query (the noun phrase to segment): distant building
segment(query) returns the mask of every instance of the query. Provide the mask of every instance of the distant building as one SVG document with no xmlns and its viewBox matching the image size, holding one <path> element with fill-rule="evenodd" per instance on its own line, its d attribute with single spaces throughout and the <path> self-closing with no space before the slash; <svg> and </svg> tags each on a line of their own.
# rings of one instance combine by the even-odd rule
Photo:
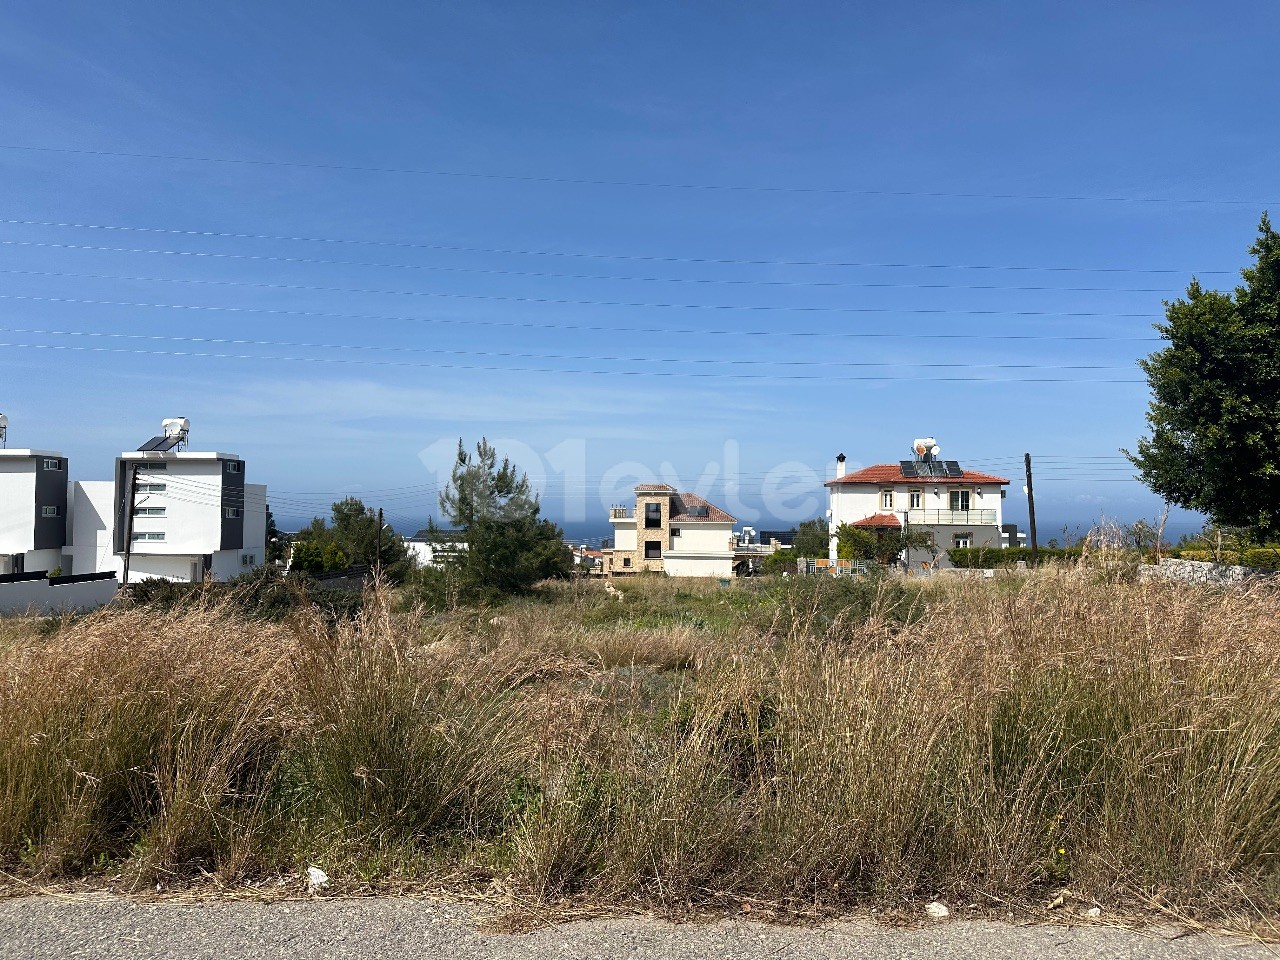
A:
<svg viewBox="0 0 1280 960">
<path fill-rule="evenodd" d="M 418 567 L 438 567 L 448 558 L 466 549 L 466 535 L 465 531 L 423 528 L 413 536 L 404 538 L 404 543 L 409 555 Z"/>
<path fill-rule="evenodd" d="M 932 437 L 913 441 L 913 459 L 867 467 L 851 473 L 846 472 L 844 454 L 837 456 L 834 478 L 826 483 L 829 495 L 829 520 L 831 532 L 829 560 L 836 560 L 837 543 L 835 532 L 840 525 L 847 524 L 872 531 L 926 530 L 932 533 L 937 549 L 939 566 L 947 566 L 946 550 L 959 547 L 1001 547 L 1006 544 L 1002 524 L 1002 504 L 1009 479 L 963 468 L 957 461 L 939 459 L 939 448 Z"/>
<path fill-rule="evenodd" d="M 130 583 L 150 576 L 181 582 L 200 582 L 207 579 L 229 580 L 265 563 L 267 496 L 266 485 L 246 483 L 246 463 L 236 454 L 184 450 L 190 423 L 180 419 L 165 421 L 164 432 L 137 451 L 123 453 L 116 459 L 114 480 L 77 482 L 71 486 L 71 550 L 75 573 L 114 571 L 123 578 L 127 559 Z"/>
<path fill-rule="evenodd" d="M 611 507 L 609 519 L 614 531 L 613 546 L 602 551 L 603 569 L 606 576 L 625 576 L 645 571 L 662 572 L 671 576 L 728 578 L 733 575 L 736 542 L 733 533 L 735 518 L 696 494 L 679 492 L 667 484 L 641 484 L 635 488 L 636 499 L 634 509 L 623 506 Z"/>
<path fill-rule="evenodd" d="M 67 520 L 68 506 L 67 459 L 62 453 L 50 450 L 26 449 L 2 449 L 0 453 L 0 575 L 53 570 L 63 566 L 62 555 L 67 543 Z"/>
</svg>

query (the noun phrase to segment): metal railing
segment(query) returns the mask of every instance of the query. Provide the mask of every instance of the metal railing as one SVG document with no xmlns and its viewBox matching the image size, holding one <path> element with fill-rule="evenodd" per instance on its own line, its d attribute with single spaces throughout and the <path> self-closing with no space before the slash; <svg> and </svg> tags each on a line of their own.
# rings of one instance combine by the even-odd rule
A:
<svg viewBox="0 0 1280 960">
<path fill-rule="evenodd" d="M 916 509 L 907 511 L 907 522 L 911 525 L 995 525 L 997 521 L 997 511 L 993 509 L 943 510 Z"/>
</svg>

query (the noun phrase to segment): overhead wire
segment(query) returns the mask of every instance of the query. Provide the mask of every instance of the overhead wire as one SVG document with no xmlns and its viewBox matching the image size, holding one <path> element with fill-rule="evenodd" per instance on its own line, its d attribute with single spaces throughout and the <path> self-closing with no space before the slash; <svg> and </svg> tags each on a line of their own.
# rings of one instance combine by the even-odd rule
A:
<svg viewBox="0 0 1280 960">
<path fill-rule="evenodd" d="M 735 184 L 686 181 L 654 181 L 481 172 L 457 170 L 272 159 L 259 159 L 107 150 L 10 143 L 0 145 L 1 150 L 84 156 L 320 170 L 530 183 L 742 193 L 834 195 L 937 199 L 967 199 L 1151 204 L 1230 205 L 1273 205 L 1276 201 L 1238 198 L 1168 197 L 1142 197 L 1118 195 L 1036 194 L 897 190 L 869 188 Z"/>
<path fill-rule="evenodd" d="M 1183 275 L 1237 275 L 1238 270 L 1173 268 L 1097 267 L 1052 265 L 968 264 L 925 262 L 893 262 L 711 257 L 570 251 L 512 247 L 487 247 L 428 242 L 223 231 L 177 228 L 131 226 L 62 221 L 28 220 L 12 218 L 0 218 L 0 224 L 171 235 L 206 238 L 371 246 L 389 248 L 515 256 L 525 256 L 683 264 L 783 267 L 1040 272 Z"/>
</svg>

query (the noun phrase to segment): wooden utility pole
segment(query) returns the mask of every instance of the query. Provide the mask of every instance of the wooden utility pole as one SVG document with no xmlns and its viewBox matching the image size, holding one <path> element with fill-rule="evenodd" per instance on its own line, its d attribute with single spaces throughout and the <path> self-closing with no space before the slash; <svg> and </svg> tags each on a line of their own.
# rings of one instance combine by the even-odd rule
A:
<svg viewBox="0 0 1280 960">
<path fill-rule="evenodd" d="M 1038 546 L 1036 528 L 1032 462 L 1031 453 L 1025 453 L 1026 489 L 1028 502 L 1029 520 L 1029 532 L 1031 547 L 1031 561 L 1033 566 L 1038 565 Z"/>
<path fill-rule="evenodd" d="M 136 462 L 131 465 L 124 501 L 125 512 L 124 525 L 124 550 L 122 584 L 127 586 L 129 582 L 132 536 L 133 532 L 138 466 Z"/>
<path fill-rule="evenodd" d="M 375 577 L 379 582 L 381 578 L 382 566 L 382 544 L 384 517 L 382 508 L 378 508 L 377 517 L 378 530 L 377 531 L 377 550 L 375 562 Z"/>
</svg>

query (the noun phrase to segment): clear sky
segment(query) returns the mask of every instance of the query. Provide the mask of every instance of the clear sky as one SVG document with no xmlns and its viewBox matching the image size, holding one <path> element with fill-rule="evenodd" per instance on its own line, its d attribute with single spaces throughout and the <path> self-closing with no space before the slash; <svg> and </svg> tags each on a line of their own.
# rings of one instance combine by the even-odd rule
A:
<svg viewBox="0 0 1280 960">
<path fill-rule="evenodd" d="M 1021 454 L 1036 454 L 1041 537 L 1100 516 L 1153 517 L 1161 508 L 1117 456 L 1141 434 L 1148 391 L 1134 360 L 1158 346 L 1151 325 L 1195 273 L 1207 286 L 1233 286 L 1264 207 L 1280 207 L 1276 61 L 1280 6 L 1269 3 L 541 3 L 131 2 L 4 5 L 0 21 L 0 406 L 12 419 L 9 444 L 65 450 L 76 478 L 109 478 L 111 457 L 148 439 L 167 415 L 192 418 L 194 447 L 241 453 L 287 528 L 348 492 L 385 505 L 401 530 L 426 518 L 456 438 L 493 438 L 541 483 L 549 513 L 585 533 L 636 479 L 660 478 L 696 490 L 764 528 L 815 513 L 838 451 L 855 465 L 902 459 L 913 436 L 935 435 L 949 459 L 1013 478 L 1007 513 L 1022 520 Z"/>
</svg>

